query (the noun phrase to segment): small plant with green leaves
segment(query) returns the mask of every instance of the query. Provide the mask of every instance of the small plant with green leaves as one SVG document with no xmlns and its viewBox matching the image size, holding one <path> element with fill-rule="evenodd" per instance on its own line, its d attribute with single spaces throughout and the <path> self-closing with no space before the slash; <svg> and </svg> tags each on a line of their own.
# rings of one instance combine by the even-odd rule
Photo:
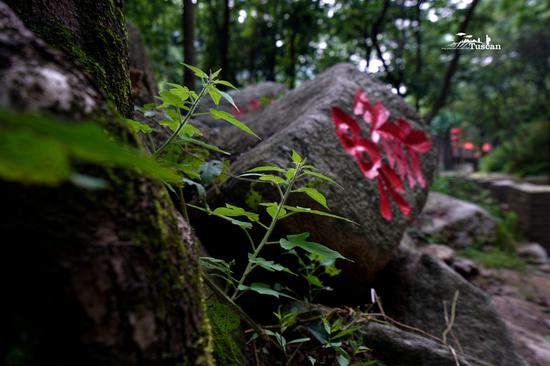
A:
<svg viewBox="0 0 550 366">
<path fill-rule="evenodd" d="M 347 366 L 351 364 L 352 359 L 360 354 L 371 351 L 370 349 L 364 346 L 362 339 L 357 337 L 359 333 L 357 324 L 353 321 L 346 323 L 342 317 L 338 317 L 333 321 L 327 316 L 321 316 L 320 323 L 310 325 L 308 328 L 309 332 L 323 345 L 323 348 L 334 351 L 334 358 L 339 366 Z M 312 365 L 316 363 L 316 360 L 309 358 Z"/>
<path fill-rule="evenodd" d="M 229 113 L 215 108 L 210 108 L 208 112 L 197 112 L 197 108 L 207 94 L 217 107 L 223 98 L 236 109 L 237 108 L 230 94 L 218 88 L 222 87 L 235 88 L 232 84 L 217 77 L 222 69 L 208 74 L 196 67 L 184 64 L 201 80 L 202 87 L 198 93 L 178 84 L 168 83 L 168 89 L 161 91 L 157 99 L 162 103 L 158 104 L 151 103 L 139 108 L 145 118 L 151 118 L 160 114 L 161 118 L 158 129 L 151 128 L 149 125 L 133 120 L 126 121 L 136 133 L 148 135 L 161 129 L 168 129 L 168 133 L 166 138 L 156 143 L 154 139 L 149 139 L 153 156 L 159 161 L 170 166 L 182 177 L 180 185 L 171 183 L 169 187 L 173 190 L 188 185 L 196 187 L 199 194 L 203 195 L 205 191 L 204 185 L 219 182 L 224 178 L 228 168 L 228 162 L 215 159 L 209 160 L 210 154 L 229 155 L 229 153 L 200 139 L 203 134 L 198 126 L 192 121 L 198 117 L 207 115 L 217 120 L 224 120 L 248 134 L 258 137 L 252 130 Z M 182 202 L 184 214 L 187 218 L 183 193 L 180 189 L 178 194 Z"/>
<path fill-rule="evenodd" d="M 335 259 L 347 259 L 339 253 L 325 246 L 308 240 L 309 233 L 294 234 L 274 241 L 271 236 L 278 222 L 295 214 L 310 214 L 326 216 L 348 221 L 348 220 L 328 212 L 287 204 L 290 194 L 305 194 L 323 207 L 328 208 L 325 196 L 318 190 L 304 184 L 308 179 L 320 179 L 331 183 L 335 183 L 332 179 L 320 173 L 295 151 L 292 151 L 292 167 L 285 169 L 275 166 L 262 166 L 253 168 L 240 176 L 248 179 L 252 178 L 257 182 L 272 184 L 279 193 L 279 202 L 260 202 L 258 207 L 263 207 L 271 219 L 268 223 L 263 223 L 258 213 L 248 211 L 243 208 L 228 204 L 212 210 L 206 204 L 205 208 L 194 205 L 190 206 L 226 220 L 242 229 L 249 241 L 250 250 L 247 263 L 243 272 L 237 276 L 232 273 L 230 264 L 215 258 L 202 258 L 203 266 L 208 269 L 214 269 L 217 276 L 221 276 L 225 279 L 229 297 L 233 302 L 246 292 L 251 291 L 264 295 L 278 297 L 291 297 L 291 295 L 267 284 L 258 282 L 248 283 L 248 279 L 253 271 L 260 269 L 272 272 L 286 272 L 292 275 L 296 275 L 290 269 L 274 261 L 263 258 L 262 253 L 266 246 L 278 246 L 286 252 L 298 257 L 302 266 L 301 271 L 310 286 L 323 287 L 322 283 L 315 273 L 320 267 L 327 268 L 329 272 L 335 273 L 334 263 Z M 259 242 L 254 241 L 250 232 L 254 225 L 263 229 L 264 234 Z M 305 262 L 297 251 L 298 249 L 309 256 L 309 264 Z"/>
</svg>

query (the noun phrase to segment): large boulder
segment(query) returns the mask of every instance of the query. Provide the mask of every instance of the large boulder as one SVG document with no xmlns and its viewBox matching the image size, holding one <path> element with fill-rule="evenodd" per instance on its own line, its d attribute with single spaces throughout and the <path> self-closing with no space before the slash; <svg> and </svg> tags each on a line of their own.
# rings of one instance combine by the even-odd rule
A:
<svg viewBox="0 0 550 366">
<path fill-rule="evenodd" d="M 358 330 L 361 334 L 366 345 L 373 350 L 374 357 L 388 365 L 397 366 L 456 366 L 458 360 L 458 364 L 462 366 L 490 366 L 494 364 L 480 360 L 467 354 L 460 354 L 457 350 L 453 355 L 453 351 L 446 345 L 433 339 L 411 331 L 407 331 L 387 324 L 382 324 L 375 322 L 368 322 Z"/>
<path fill-rule="evenodd" d="M 266 107 L 286 93 L 288 89 L 285 85 L 270 81 L 266 81 L 244 87 L 244 88 L 230 91 L 229 93 L 238 109 L 237 109 L 226 100 L 222 98 L 216 109 L 232 113 L 242 121 L 247 122 L 262 112 Z M 215 120 L 208 116 L 204 116 L 196 119 L 209 127 L 224 127 L 226 122 L 219 120 Z M 197 108 L 197 112 L 206 112 L 211 108 L 215 107 L 210 98 L 204 98 Z M 223 135 L 226 129 L 214 131 L 221 134 L 212 136 L 213 142 L 223 145 Z M 232 132 L 237 132 L 237 129 Z"/>
<path fill-rule="evenodd" d="M 380 296 L 386 314 L 397 321 L 419 329 L 441 339 L 448 324 L 445 319 L 445 307 L 450 320 L 452 303 L 457 290 L 459 294 L 456 303 L 456 315 L 451 330 L 447 335 L 447 342 L 456 350 L 491 365 L 509 366 L 526 365 L 516 352 L 514 344 L 505 325 L 490 302 L 486 294 L 468 282 L 441 261 L 430 255 L 420 255 L 406 251 L 401 251 L 379 275 L 375 287 Z"/>
<path fill-rule="evenodd" d="M 425 206 L 421 214 L 416 221 L 414 225 L 418 230 L 424 234 L 436 237 L 439 240 L 456 249 L 461 249 L 473 244 L 477 244 L 490 243 L 496 239 L 496 222 L 484 209 L 475 204 L 468 202 L 437 192 L 430 192 Z"/>
<path fill-rule="evenodd" d="M 311 164 L 340 183 L 344 187 L 328 186 L 324 190 L 333 213 L 355 221 L 357 225 L 320 216 L 304 215 L 295 215 L 281 221 L 278 232 L 282 235 L 310 232 L 312 240 L 319 242 L 339 251 L 354 262 L 341 263 L 348 277 L 361 283 L 368 282 L 391 258 L 407 225 L 416 217 L 423 207 L 427 191 L 417 185 L 413 188 L 408 187 L 405 197 L 411 205 L 410 217 L 405 217 L 393 206 L 393 219 L 389 221 L 382 218 L 379 209 L 379 193 L 376 181 L 366 179 L 355 161 L 342 147 L 331 118 L 331 107 L 336 106 L 351 114 L 355 94 L 359 87 L 364 91 L 371 102 L 378 100 L 390 110 L 392 120 L 402 117 L 406 118 L 415 129 L 426 130 L 426 125 L 413 109 L 381 83 L 368 77 L 349 64 L 341 64 L 333 67 L 312 81 L 307 82 L 274 102 L 248 122 L 250 127 L 261 137 L 262 141 L 249 139 L 241 133 L 234 140 L 226 139 L 226 146 L 231 145 L 231 151 L 242 152 L 231 167 L 233 173 L 240 173 L 257 166 L 269 164 L 284 167 L 289 166 L 291 149 L 298 151 Z M 250 189 L 250 183 L 230 177 L 224 184 L 209 193 L 209 202 L 212 207 L 229 203 L 245 206 L 245 199 Z M 198 233 L 207 247 L 230 246 L 225 236 L 221 241 L 210 222 L 205 221 L 197 226 Z M 430 180 L 436 164 L 435 154 L 431 151 L 421 156 L 421 169 L 425 177 Z M 297 194 L 292 203 L 304 207 L 313 205 L 307 198 Z M 272 187 L 261 193 L 276 201 L 276 192 Z M 233 133 L 229 126 L 226 137 Z"/>
</svg>

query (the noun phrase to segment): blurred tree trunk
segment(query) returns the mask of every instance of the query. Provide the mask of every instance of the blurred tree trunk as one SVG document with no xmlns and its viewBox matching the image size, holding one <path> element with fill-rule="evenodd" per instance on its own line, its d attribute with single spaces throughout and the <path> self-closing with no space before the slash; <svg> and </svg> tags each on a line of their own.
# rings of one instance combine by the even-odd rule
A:
<svg viewBox="0 0 550 366">
<path fill-rule="evenodd" d="M 196 60 L 196 51 L 194 45 L 194 6 L 191 0 L 183 0 L 182 11 L 183 54 L 184 58 L 184 63 L 195 66 Z M 193 72 L 187 68 L 184 67 L 183 72 L 183 84 L 193 91 L 195 88 L 195 76 Z"/>
<path fill-rule="evenodd" d="M 1 181 L 3 219 L 0 223 L 0 236 L 4 245 L 0 261 L 0 361 L 8 365 L 211 365 L 210 338 L 202 293 L 196 245 L 187 224 L 176 211 L 163 185 L 141 177 L 134 172 L 95 167 L 80 167 L 79 171 L 87 172 L 108 181 L 108 187 L 100 190 L 86 190 L 67 183 L 59 187 L 28 186 Z M 140 144 L 120 121 L 114 108 L 126 114 L 131 108 L 125 25 L 121 1 L 111 0 L 44 0 L 28 1 L 10 0 L 10 4 L 19 16 L 0 0 L 0 107 L 48 113 L 76 121 L 93 118 L 99 120 L 115 135 L 135 145 Z M 26 29 L 20 19 L 37 35 L 47 41 L 47 45 Z M 21 146 L 21 154 L 29 154 L 27 146 Z"/>
</svg>

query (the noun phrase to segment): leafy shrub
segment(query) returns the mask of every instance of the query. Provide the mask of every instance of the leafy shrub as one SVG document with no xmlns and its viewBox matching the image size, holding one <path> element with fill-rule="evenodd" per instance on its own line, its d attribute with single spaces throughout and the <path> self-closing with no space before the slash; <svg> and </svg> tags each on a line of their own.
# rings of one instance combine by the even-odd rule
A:
<svg viewBox="0 0 550 366">
<path fill-rule="evenodd" d="M 489 154 L 483 158 L 481 165 L 481 169 L 485 171 L 509 173 L 521 176 L 547 174 L 550 170 L 550 160 L 548 154 L 548 146 L 550 146 L 550 130 L 548 122 L 533 122 L 520 129 L 516 137 L 502 144 Z"/>
</svg>

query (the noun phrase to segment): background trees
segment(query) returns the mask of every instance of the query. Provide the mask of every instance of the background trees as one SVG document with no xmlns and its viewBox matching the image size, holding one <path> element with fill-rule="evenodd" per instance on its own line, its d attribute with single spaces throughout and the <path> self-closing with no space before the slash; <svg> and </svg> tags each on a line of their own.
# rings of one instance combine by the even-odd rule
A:
<svg viewBox="0 0 550 366">
<path fill-rule="evenodd" d="M 536 120 L 546 120 L 549 85 L 547 51 L 549 41 L 547 23 L 550 17 L 550 10 L 546 2 L 539 0 L 520 2 L 508 0 L 481 1 L 475 0 L 371 0 L 206 0 L 195 2 L 195 21 L 197 64 L 205 69 L 222 67 L 223 77 L 241 86 L 263 80 L 275 80 L 293 87 L 338 62 L 352 62 L 360 69 L 385 81 L 428 119 L 439 134 L 447 133 L 451 125 L 463 125 L 464 138 L 480 145 L 485 142 L 498 145 L 516 135 L 520 126 Z M 178 62 L 182 59 L 179 0 L 127 0 L 126 13 L 142 30 L 160 80 L 177 80 Z M 487 34 L 494 43 L 500 43 L 503 49 L 496 51 L 471 51 L 455 52 L 442 50 L 460 30 L 483 40 Z"/>
</svg>

